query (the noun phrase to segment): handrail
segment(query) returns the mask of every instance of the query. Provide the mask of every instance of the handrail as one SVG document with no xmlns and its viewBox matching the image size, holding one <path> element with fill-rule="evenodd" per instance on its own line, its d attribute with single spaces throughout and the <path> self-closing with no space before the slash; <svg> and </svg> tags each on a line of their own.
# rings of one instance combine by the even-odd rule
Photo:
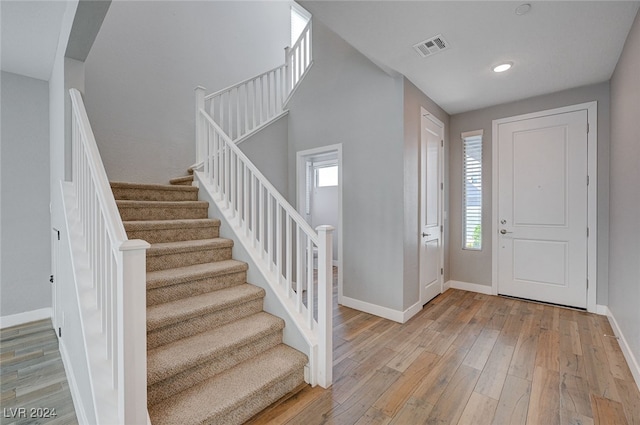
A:
<svg viewBox="0 0 640 425">
<path fill-rule="evenodd" d="M 240 149 L 236 147 L 234 142 L 229 138 L 215 121 L 202 109 L 200 113 L 210 126 L 216 130 L 221 138 L 232 148 L 238 157 L 261 183 L 267 191 L 269 191 L 277 202 L 282 205 L 283 209 L 292 216 L 292 217 L 305 233 L 309 234 L 315 244 L 318 244 L 317 235 L 313 229 L 295 209 L 288 202 L 270 182 Z"/>
<path fill-rule="evenodd" d="M 259 76 L 250 77 L 237 83 L 215 92 L 205 96 L 205 100 L 208 100 L 221 94 L 227 92 L 252 81 L 262 76 L 270 73 L 280 69 L 284 65 L 280 65 L 269 70 L 258 75 Z"/>
<path fill-rule="evenodd" d="M 87 346 L 87 354 L 97 421 L 104 424 L 112 423 L 135 424 L 147 423 L 146 376 L 146 249 L 150 246 L 146 241 L 128 239 L 112 193 L 80 93 L 77 89 L 69 89 L 72 107 L 72 180 L 70 184 L 74 205 L 65 205 L 67 218 L 76 225 L 69 228 L 77 292 L 91 295 L 78 298 L 85 340 L 92 341 Z"/>
<path fill-rule="evenodd" d="M 238 237 L 252 257 L 309 345 L 310 361 L 310 380 L 313 385 L 318 384 L 326 388 L 332 383 L 332 226 L 320 226 L 317 233 L 285 199 L 205 110 L 202 106 L 197 111 L 197 127 L 201 136 L 203 168 L 201 181 L 229 222 Z"/>
</svg>

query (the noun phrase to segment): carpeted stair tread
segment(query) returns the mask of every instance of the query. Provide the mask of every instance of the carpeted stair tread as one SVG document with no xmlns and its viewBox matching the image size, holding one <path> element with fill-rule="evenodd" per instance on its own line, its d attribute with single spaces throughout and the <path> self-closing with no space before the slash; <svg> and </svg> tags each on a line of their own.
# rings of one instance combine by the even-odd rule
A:
<svg viewBox="0 0 640 425">
<path fill-rule="evenodd" d="M 154 184 L 134 183 L 126 182 L 110 182 L 110 186 L 113 188 L 132 189 L 147 189 L 156 190 L 177 191 L 181 191 L 198 192 L 198 188 L 193 186 L 182 186 L 174 185 Z"/>
<path fill-rule="evenodd" d="M 144 184 L 120 182 L 111 182 L 110 185 L 115 198 L 119 200 L 136 200 L 159 201 L 182 201 L 197 200 L 198 194 L 198 187 L 183 185 L 170 185 Z"/>
<path fill-rule="evenodd" d="M 179 229 L 186 228 L 195 228 L 218 227 L 220 226 L 220 219 L 211 219 L 207 218 L 205 219 L 187 219 L 165 220 L 128 221 L 123 222 L 126 231 L 155 230 Z"/>
<path fill-rule="evenodd" d="M 162 380 L 205 362 L 237 351 L 243 347 L 267 335 L 281 331 L 284 327 L 284 320 L 264 312 L 256 314 L 222 326 L 207 332 L 202 333 L 170 343 L 148 351 L 148 361 L 147 365 L 148 375 L 148 385 L 152 385 Z"/>
<path fill-rule="evenodd" d="M 147 332 L 152 331 L 199 316 L 225 309 L 250 301 L 259 299 L 264 297 L 265 293 L 264 289 L 248 284 L 242 284 L 193 297 L 186 298 L 162 304 L 151 306 L 147 308 Z"/>
<path fill-rule="evenodd" d="M 223 260 L 225 261 L 214 262 L 169 269 L 158 271 L 147 272 L 147 289 L 153 289 L 173 285 L 181 284 L 216 276 L 246 271 L 249 267 L 246 263 L 235 260 Z"/>
<path fill-rule="evenodd" d="M 298 373 L 307 362 L 307 356 L 291 348 L 281 344 L 255 357 L 153 406 L 149 410 L 151 421 L 154 425 L 169 424 L 241 424 L 264 408 L 277 400 L 293 388 L 279 388 L 279 382 L 286 380 L 288 376 Z M 256 407 L 253 411 L 246 411 L 248 403 Z"/>
<path fill-rule="evenodd" d="M 200 219 L 153 220 L 127 221 L 123 223 L 129 239 L 141 239 L 151 243 L 205 239 L 209 239 L 219 237 L 220 220 L 200 218 Z"/>
<path fill-rule="evenodd" d="M 147 271 L 155 271 L 168 269 L 190 265 L 227 260 L 232 258 L 233 240 L 222 238 L 214 238 L 212 239 L 202 239 L 159 243 L 151 244 L 147 251 L 147 258 L 146 267 Z"/>
<path fill-rule="evenodd" d="M 116 200 L 116 204 L 119 206 L 129 207 L 146 208 L 199 208 L 208 207 L 208 202 L 204 201 L 151 201 L 129 200 Z"/>
<path fill-rule="evenodd" d="M 211 239 L 206 239 L 183 241 L 167 242 L 151 244 L 150 248 L 147 249 L 147 257 L 159 256 L 171 254 L 185 253 L 203 250 L 212 249 L 233 247 L 233 240 L 222 238 L 215 238 Z"/>
<path fill-rule="evenodd" d="M 208 218 L 208 202 L 202 201 L 147 201 L 125 200 L 117 200 L 116 203 L 123 221 L 171 220 L 182 219 L 204 219 Z"/>
</svg>

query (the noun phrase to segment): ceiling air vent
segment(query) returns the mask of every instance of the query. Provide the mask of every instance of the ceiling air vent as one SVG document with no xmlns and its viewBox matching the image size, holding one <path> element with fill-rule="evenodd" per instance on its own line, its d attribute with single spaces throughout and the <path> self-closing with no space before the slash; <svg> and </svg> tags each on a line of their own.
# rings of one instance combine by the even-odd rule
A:
<svg viewBox="0 0 640 425">
<path fill-rule="evenodd" d="M 449 43 L 445 40 L 441 34 L 438 35 L 423 41 L 413 46 L 418 53 L 421 57 L 427 57 L 449 48 Z"/>
</svg>

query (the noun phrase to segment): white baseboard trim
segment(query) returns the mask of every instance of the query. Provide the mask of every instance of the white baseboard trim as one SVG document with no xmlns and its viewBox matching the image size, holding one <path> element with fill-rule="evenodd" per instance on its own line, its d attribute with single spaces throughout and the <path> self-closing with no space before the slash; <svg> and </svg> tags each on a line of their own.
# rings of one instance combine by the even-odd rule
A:
<svg viewBox="0 0 640 425">
<path fill-rule="evenodd" d="M 608 306 L 597 306 L 606 309 L 606 313 L 615 335 L 618 337 L 619 344 L 625 358 L 637 385 L 640 391 L 640 364 L 629 347 L 628 343 L 617 322 L 611 311 L 609 310 Z"/>
<path fill-rule="evenodd" d="M 59 349 L 61 356 L 70 390 L 75 411 L 78 422 L 81 425 L 89 424 L 84 407 L 80 401 L 81 399 L 79 391 L 73 370 L 72 364 L 69 358 L 69 356 L 63 341 L 59 339 Z"/>
<path fill-rule="evenodd" d="M 491 286 L 465 282 L 459 281 L 451 280 L 445 283 L 445 289 L 452 288 L 489 295 L 492 295 L 492 288 Z"/>
<path fill-rule="evenodd" d="M 381 306 L 344 296 L 342 296 L 341 303 L 344 306 L 365 312 L 374 315 L 400 323 L 404 323 L 422 309 L 422 305 L 418 302 L 405 311 L 400 311 Z"/>
<path fill-rule="evenodd" d="M 609 311 L 608 306 L 604 305 L 596 305 L 596 309 L 594 313 L 599 315 L 610 316 L 610 312 Z"/>
<path fill-rule="evenodd" d="M 34 310 L 16 314 L 5 316 L 0 317 L 0 329 L 4 329 L 10 327 L 25 324 L 31 322 L 52 318 L 52 307 L 42 308 L 43 309 Z"/>
</svg>

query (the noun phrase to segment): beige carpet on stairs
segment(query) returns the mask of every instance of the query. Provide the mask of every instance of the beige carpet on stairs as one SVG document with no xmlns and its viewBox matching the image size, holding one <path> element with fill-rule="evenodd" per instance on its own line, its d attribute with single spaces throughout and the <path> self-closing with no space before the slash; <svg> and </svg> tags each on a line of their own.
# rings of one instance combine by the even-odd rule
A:
<svg viewBox="0 0 640 425">
<path fill-rule="evenodd" d="M 299 388 L 304 381 L 304 367 L 308 361 L 307 356 L 281 343 L 284 321 L 263 311 L 264 290 L 246 282 L 247 264 L 232 259 L 233 241 L 219 237 L 220 220 L 208 218 L 208 203 L 198 201 L 198 188 L 191 186 L 192 176 L 170 180 L 172 185 L 154 185 L 112 182 L 112 189 L 129 238 L 146 240 L 152 245 L 147 253 L 147 292 L 148 408 L 152 424 L 217 424 L 226 425 L 241 424 L 284 396 Z"/>
</svg>

